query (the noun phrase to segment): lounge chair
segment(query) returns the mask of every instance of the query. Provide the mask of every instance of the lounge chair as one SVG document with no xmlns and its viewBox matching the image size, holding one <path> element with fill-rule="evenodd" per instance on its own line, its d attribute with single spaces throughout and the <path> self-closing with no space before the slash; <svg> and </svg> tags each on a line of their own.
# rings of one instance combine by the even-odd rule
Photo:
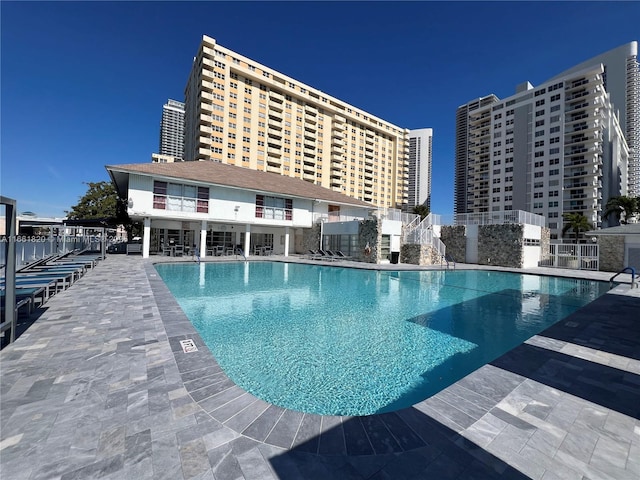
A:
<svg viewBox="0 0 640 480">
<path fill-rule="evenodd" d="M 330 261 L 334 261 L 336 257 L 327 251 L 320 249 L 318 250 L 321 256 L 320 258 L 326 260 Z"/>
<path fill-rule="evenodd" d="M 339 250 L 334 252 L 337 258 L 345 260 L 351 260 L 353 257 L 346 255 L 341 251 L 340 252 Z"/>
<path fill-rule="evenodd" d="M 322 256 L 319 251 L 310 249 L 308 252 L 307 257 L 310 259 L 315 260 L 321 258 Z"/>
</svg>

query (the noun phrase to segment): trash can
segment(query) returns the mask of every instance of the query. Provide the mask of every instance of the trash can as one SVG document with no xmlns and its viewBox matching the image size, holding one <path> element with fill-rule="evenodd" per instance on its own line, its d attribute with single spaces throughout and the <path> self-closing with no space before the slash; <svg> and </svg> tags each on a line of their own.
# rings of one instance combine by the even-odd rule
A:
<svg viewBox="0 0 640 480">
<path fill-rule="evenodd" d="M 392 264 L 398 264 L 399 262 L 399 253 L 401 252 L 391 252 L 391 260 L 390 260 Z"/>
</svg>

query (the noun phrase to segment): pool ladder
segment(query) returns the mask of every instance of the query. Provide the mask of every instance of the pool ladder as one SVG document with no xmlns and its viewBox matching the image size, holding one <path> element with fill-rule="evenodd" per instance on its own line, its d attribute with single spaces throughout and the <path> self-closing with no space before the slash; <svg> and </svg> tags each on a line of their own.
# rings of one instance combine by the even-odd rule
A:
<svg viewBox="0 0 640 480">
<path fill-rule="evenodd" d="M 441 266 L 443 260 L 446 264 L 448 270 L 450 267 L 452 263 L 454 271 L 456 267 L 455 263 L 455 260 L 451 257 L 447 255 L 442 255 L 441 258 Z"/>
<path fill-rule="evenodd" d="M 613 282 L 615 278 L 619 275 L 623 273 L 630 273 L 631 275 L 630 287 L 633 288 L 638 288 L 638 283 L 635 279 L 640 278 L 640 274 L 636 276 L 635 269 L 632 267 L 626 267 L 619 271 L 610 278 L 610 288 L 613 288 Z M 627 282 L 622 282 L 625 283 Z"/>
</svg>

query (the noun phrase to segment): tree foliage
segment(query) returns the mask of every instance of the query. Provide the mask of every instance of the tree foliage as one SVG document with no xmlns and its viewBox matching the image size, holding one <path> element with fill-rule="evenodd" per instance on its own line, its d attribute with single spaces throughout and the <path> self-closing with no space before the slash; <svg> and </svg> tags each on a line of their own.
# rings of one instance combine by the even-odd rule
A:
<svg viewBox="0 0 640 480">
<path fill-rule="evenodd" d="M 80 198 L 78 204 L 72 206 L 70 211 L 66 211 L 67 218 L 75 220 L 88 220 L 103 219 L 112 224 L 123 223 L 121 203 L 116 192 L 115 188 L 111 182 L 101 181 L 103 182 L 84 182 L 88 187 L 87 191 L 84 196 Z"/>
<path fill-rule="evenodd" d="M 593 226 L 588 220 L 582 213 L 564 213 L 563 216 L 565 223 L 562 232 L 563 237 L 570 229 L 574 232 L 576 244 L 578 242 L 578 238 L 581 232 L 585 232 L 589 230 L 593 229 Z"/>
<path fill-rule="evenodd" d="M 413 209 L 413 213 L 419 215 L 420 215 L 422 221 L 426 216 L 428 216 L 430 212 L 430 208 L 423 204 L 419 204 L 421 205 L 416 205 Z"/>
<path fill-rule="evenodd" d="M 610 197 L 605 206 L 605 210 L 603 216 L 605 219 L 613 213 L 620 224 L 625 224 L 636 214 L 640 214 L 640 197 L 636 197 L 636 198 L 623 195 L 621 196 Z"/>
</svg>

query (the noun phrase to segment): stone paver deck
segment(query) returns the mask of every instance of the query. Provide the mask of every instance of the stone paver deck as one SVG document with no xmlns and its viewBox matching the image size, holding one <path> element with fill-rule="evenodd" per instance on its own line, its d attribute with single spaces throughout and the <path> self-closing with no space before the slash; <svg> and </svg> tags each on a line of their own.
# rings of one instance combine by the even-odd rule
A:
<svg viewBox="0 0 640 480">
<path fill-rule="evenodd" d="M 10 479 L 309 479 L 412 479 L 433 478 L 639 479 L 640 470 L 640 291 L 621 286 L 434 396 L 410 408 L 391 413 L 361 417 L 312 416 L 271 405 L 242 390 L 227 378 L 150 263 L 137 257 L 113 255 L 67 290 L 53 297 L 35 323 L 17 341 L 0 352 L 0 477 Z M 184 354 L 179 340 L 193 339 L 199 351 Z M 585 276 L 604 280 L 610 275 L 593 272 Z"/>
</svg>

